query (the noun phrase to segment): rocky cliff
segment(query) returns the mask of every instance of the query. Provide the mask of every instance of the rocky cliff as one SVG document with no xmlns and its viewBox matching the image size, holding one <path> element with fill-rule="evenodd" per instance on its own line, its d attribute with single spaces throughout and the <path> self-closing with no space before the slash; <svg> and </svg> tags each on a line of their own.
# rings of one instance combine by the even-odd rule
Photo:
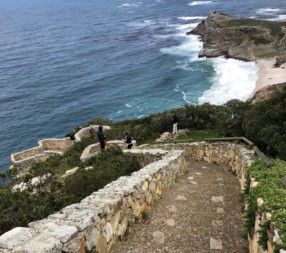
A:
<svg viewBox="0 0 286 253">
<path fill-rule="evenodd" d="M 203 43 L 203 49 L 199 52 L 199 57 L 213 57 L 224 56 L 228 58 L 233 58 L 248 61 L 252 61 L 258 58 L 272 58 L 277 57 L 275 66 L 279 66 L 286 61 L 286 22 L 278 22 L 262 20 L 246 19 L 237 19 L 234 17 L 218 12 L 213 12 L 208 15 L 207 19 L 203 21 L 195 28 L 186 34 L 193 34 L 201 36 Z"/>
<path fill-rule="evenodd" d="M 248 98 L 248 102 L 253 103 L 259 102 L 264 100 L 268 98 L 277 91 L 282 90 L 285 86 L 286 88 L 286 82 L 284 83 L 282 83 L 268 86 L 264 87 L 259 90 L 249 99 Z"/>
</svg>

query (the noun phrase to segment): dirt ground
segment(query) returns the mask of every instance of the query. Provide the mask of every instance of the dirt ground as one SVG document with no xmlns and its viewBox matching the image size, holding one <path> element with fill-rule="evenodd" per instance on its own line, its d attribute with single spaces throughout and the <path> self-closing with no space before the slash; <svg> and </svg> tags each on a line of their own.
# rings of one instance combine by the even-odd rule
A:
<svg viewBox="0 0 286 253">
<path fill-rule="evenodd" d="M 217 165 L 204 162 L 197 162 L 191 161 L 188 165 L 188 172 L 177 181 L 163 196 L 148 213 L 144 223 L 140 224 L 136 224 L 129 229 L 129 235 L 121 242 L 119 242 L 114 246 L 113 253 L 218 253 L 248 253 L 247 242 L 244 230 L 242 208 L 243 204 L 238 179 L 225 168 Z"/>
</svg>

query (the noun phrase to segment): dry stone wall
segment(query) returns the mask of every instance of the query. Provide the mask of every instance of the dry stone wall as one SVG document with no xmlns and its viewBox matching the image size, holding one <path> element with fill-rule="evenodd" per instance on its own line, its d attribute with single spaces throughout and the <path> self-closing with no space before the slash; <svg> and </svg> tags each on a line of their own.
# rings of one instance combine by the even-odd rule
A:
<svg viewBox="0 0 286 253">
<path fill-rule="evenodd" d="M 64 138 L 62 139 L 46 139 L 40 140 L 38 143 L 39 145 L 40 146 L 25 150 L 21 152 L 15 153 L 11 155 L 11 159 L 13 166 L 13 167 L 17 169 L 20 175 L 26 173 L 31 167 L 33 163 L 33 162 L 42 161 L 46 160 L 51 154 L 62 154 L 69 148 L 74 144 L 70 138 Z"/>
<path fill-rule="evenodd" d="M 90 136 L 90 128 L 93 128 L 95 132 L 98 132 L 98 129 L 99 125 L 92 125 L 88 127 L 85 127 L 79 130 L 75 135 L 75 141 L 81 141 L 82 139 Z M 103 131 L 110 129 L 110 126 L 103 126 Z"/>
<path fill-rule="evenodd" d="M 176 149 L 184 149 L 186 159 L 192 159 L 198 161 L 205 161 L 214 163 L 222 165 L 227 167 L 236 174 L 240 182 L 241 189 L 245 189 L 244 188 L 246 177 L 246 168 L 252 164 L 255 155 L 253 150 L 248 149 L 244 146 L 232 143 L 226 142 L 218 142 L 214 143 L 202 142 L 198 142 L 196 143 L 166 144 L 162 144 L 152 145 L 152 147 L 155 147 L 169 150 Z M 145 146 L 146 149 L 149 146 Z"/>
<path fill-rule="evenodd" d="M 97 155 L 97 154 L 100 150 L 100 143 L 94 143 L 96 144 L 92 144 L 86 147 L 81 156 L 80 159 L 82 162 L 86 162 L 87 161 L 91 158 Z M 113 146 L 117 146 L 123 148 L 121 149 L 125 149 L 127 148 L 127 144 L 123 142 L 125 141 L 119 140 L 111 140 L 113 141 L 108 141 L 106 144 L 106 148 L 109 148 Z M 133 147 L 136 147 L 136 141 L 134 140 L 132 141 Z"/>
<path fill-rule="evenodd" d="M 0 238 L 0 252 L 38 252 L 83 252 L 96 249 L 99 253 L 110 252 L 113 245 L 118 239 L 123 237 L 129 225 L 142 219 L 143 213 L 151 207 L 156 200 L 160 198 L 163 192 L 175 181 L 178 176 L 183 174 L 186 170 L 186 164 L 183 150 L 174 150 L 170 151 L 162 150 L 138 150 L 137 149 L 124 151 L 134 153 L 143 153 L 162 156 L 161 160 L 154 162 L 135 172 L 130 176 L 121 177 L 117 180 L 107 185 L 102 189 L 85 198 L 81 202 L 68 206 L 57 213 L 50 215 L 46 219 L 30 223 L 28 228 L 16 228 L 4 234 Z"/>
<path fill-rule="evenodd" d="M 241 183 L 242 189 L 244 186 L 246 168 L 251 164 L 254 155 L 253 151 L 249 150 L 239 145 L 228 143 L 215 143 L 211 144 L 202 142 L 204 143 L 173 144 L 145 146 L 141 149 L 127 150 L 124 152 L 161 154 L 162 159 L 146 166 L 128 177 L 121 177 L 117 180 L 107 185 L 102 189 L 92 194 L 84 199 L 79 203 L 68 206 L 57 213 L 53 214 L 42 220 L 30 223 L 28 228 L 16 228 L 4 234 L 0 237 L 0 253 L 24 252 L 28 253 L 37 252 L 48 253 L 59 252 L 85 252 L 93 250 L 102 253 L 107 253 L 111 252 L 112 247 L 117 240 L 123 238 L 130 225 L 135 222 L 140 222 L 145 211 L 152 207 L 155 201 L 159 199 L 164 191 L 175 181 L 178 176 L 183 174 L 186 170 L 186 158 L 190 158 L 212 162 L 228 166 L 231 170 L 236 172 Z"/>
</svg>

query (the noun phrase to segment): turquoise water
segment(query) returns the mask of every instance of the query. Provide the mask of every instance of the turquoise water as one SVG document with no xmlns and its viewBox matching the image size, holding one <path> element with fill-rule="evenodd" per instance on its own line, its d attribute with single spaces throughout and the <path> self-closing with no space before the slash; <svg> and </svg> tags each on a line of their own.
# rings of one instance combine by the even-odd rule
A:
<svg viewBox="0 0 286 253">
<path fill-rule="evenodd" d="M 75 126 L 82 125 L 96 116 L 103 116 L 116 121 L 144 116 L 148 114 L 182 106 L 187 103 L 196 104 L 206 102 L 221 104 L 233 98 L 245 100 L 254 88 L 256 77 L 256 68 L 254 64 L 220 58 L 214 59 L 198 59 L 197 55 L 202 45 L 198 37 L 184 35 L 212 11 L 218 10 L 235 16 L 281 20 L 286 19 L 286 1 L 226 0 L 203 1 L 151 0 L 138 1 L 122 0 L 103 1 L 95 0 L 34 0 L 14 0 L 10 2 L 0 0 L 0 115 L 1 119 L 0 130 L 0 170 L 6 170 L 10 163 L 10 154 L 36 146 L 39 139 L 57 137 L 61 137 Z"/>
</svg>

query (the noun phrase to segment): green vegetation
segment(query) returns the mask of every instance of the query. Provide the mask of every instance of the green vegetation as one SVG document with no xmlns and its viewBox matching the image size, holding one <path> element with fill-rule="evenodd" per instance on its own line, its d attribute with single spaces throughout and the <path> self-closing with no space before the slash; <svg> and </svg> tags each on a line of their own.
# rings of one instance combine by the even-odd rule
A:
<svg viewBox="0 0 286 253">
<path fill-rule="evenodd" d="M 269 21 L 265 20 L 249 19 L 233 19 L 235 20 L 230 20 L 219 24 L 220 27 L 236 27 L 245 26 L 252 27 L 250 26 L 257 27 L 263 27 L 267 28 L 271 30 L 271 35 L 275 37 L 276 36 L 281 36 L 281 27 L 286 25 L 286 22 Z"/>
<path fill-rule="evenodd" d="M 174 110 L 180 115 L 179 129 L 188 129 L 186 133 L 178 138 L 178 140 L 191 139 L 195 141 L 199 141 L 205 138 L 222 137 L 243 136 L 255 143 L 265 154 L 281 159 L 286 159 L 286 117 L 285 113 L 286 105 L 286 88 L 274 94 L 268 99 L 257 103 L 253 105 L 248 103 L 237 100 L 232 100 L 221 106 L 208 104 L 196 105 L 186 105 L 180 108 L 175 109 L 151 115 L 140 119 L 128 120 L 110 124 L 112 129 L 105 131 L 108 140 L 114 140 L 123 139 L 124 131 L 129 130 L 139 145 L 143 143 L 152 143 L 165 131 L 172 132 L 172 114 Z M 236 111 L 238 116 L 236 120 L 230 120 L 231 111 Z M 101 124 L 94 119 L 93 124 Z"/>
<path fill-rule="evenodd" d="M 86 125 L 97 124 L 110 125 L 111 129 L 105 131 L 108 141 L 122 139 L 126 130 L 130 131 L 138 144 L 154 142 L 163 132 L 172 130 L 172 115 L 175 110 L 180 117 L 179 129 L 186 129 L 185 133 L 177 138 L 178 141 L 189 139 L 200 141 L 206 138 L 244 136 L 253 142 L 265 153 L 273 157 L 286 160 L 286 88 L 264 101 L 258 102 L 254 105 L 236 100 L 232 100 L 221 106 L 208 104 L 198 105 L 188 105 L 175 109 L 151 115 L 144 118 L 113 123 L 107 119 L 96 118 Z M 31 221 L 41 219 L 69 204 L 77 202 L 94 191 L 98 190 L 108 183 L 123 175 L 127 175 L 140 168 L 138 156 L 130 155 L 123 155 L 122 150 L 117 148 L 108 149 L 86 163 L 82 165 L 80 158 L 83 150 L 89 145 L 98 141 L 96 137 L 91 137 L 76 143 L 62 156 L 53 155 L 44 162 L 34 164 L 30 172 L 22 181 L 28 182 L 32 177 L 41 176 L 48 173 L 52 175 L 47 182 L 25 192 L 11 193 L 11 185 L 0 187 L 0 234 L 16 226 L 25 226 Z M 268 169 L 261 163 L 256 163 L 249 169 L 249 174 L 260 183 L 254 190 L 249 190 L 250 177 L 248 180 L 248 186 L 245 192 L 245 196 L 249 204 L 246 222 L 248 232 L 252 235 L 254 223 L 255 211 L 267 211 L 272 213 L 274 225 L 278 228 L 282 241 L 286 242 L 286 210 L 285 206 L 286 200 L 286 191 L 279 179 L 286 176 L 286 163 L 276 159 L 274 168 Z M 79 167 L 78 171 L 65 179 L 61 177 L 65 171 L 75 167 Z M 257 197 L 262 197 L 266 203 L 259 210 L 256 203 Z M 264 239 L 269 224 L 264 224 L 261 233 Z M 232 111 L 237 112 L 237 118 L 231 121 L 230 117 Z M 73 136 L 79 128 L 72 131 L 68 136 Z M 282 244 L 275 248 L 285 248 L 286 245 Z M 91 170 L 84 170 L 88 166 L 93 166 Z M 5 177 L 1 173 L 0 178 Z"/>
<path fill-rule="evenodd" d="M 192 139 L 192 141 L 198 142 L 203 141 L 207 138 L 214 138 L 219 137 L 219 134 L 217 129 L 211 129 L 209 130 L 190 130 L 183 134 L 178 136 L 179 137 L 175 139 L 178 140 L 183 140 Z"/>
<path fill-rule="evenodd" d="M 253 141 L 259 148 L 269 155 L 273 157 L 277 157 L 281 159 L 286 159 L 286 116 L 285 112 L 286 106 L 286 89 L 284 88 L 281 92 L 277 92 L 269 99 L 251 106 L 245 115 L 243 122 L 243 128 L 246 137 Z"/>
<path fill-rule="evenodd" d="M 279 249 L 286 249 L 286 189 L 281 182 L 280 179 L 286 175 L 286 162 L 279 160 L 275 160 L 275 166 L 271 168 L 267 168 L 262 161 L 258 161 L 253 164 L 248 170 L 248 175 L 247 186 L 244 194 L 248 204 L 248 207 L 246 213 L 246 227 L 249 234 L 253 235 L 254 230 L 255 218 L 255 213 L 258 212 L 261 214 L 264 212 L 268 212 L 272 214 L 272 221 L 275 227 L 278 229 L 280 238 L 285 243 L 275 245 L 275 252 L 279 252 Z M 261 226 L 260 234 L 261 236 L 259 243 L 266 249 L 267 235 L 267 231 L 271 222 L 267 222 Z M 259 183 L 255 188 L 250 189 L 250 176 L 254 178 Z M 263 206 L 258 207 L 256 202 L 257 198 L 262 198 L 264 202 Z"/>
<path fill-rule="evenodd" d="M 259 38 L 254 38 L 254 44 L 257 45 L 265 45 L 270 43 L 270 41 L 268 41 L 268 40 L 264 38 L 261 38 L 257 37 Z"/>
<path fill-rule="evenodd" d="M 237 28 L 239 31 L 248 36 L 249 40 L 253 41 L 255 45 L 268 45 L 273 42 L 280 40 L 285 36 L 284 32 L 282 31 L 282 27 L 286 25 L 286 22 L 269 21 L 265 20 L 245 19 L 235 19 L 219 23 L 218 26 L 220 28 Z M 274 57 L 281 54 L 281 52 L 276 52 L 276 49 L 274 53 L 268 52 L 267 54 L 270 58 L 270 56 Z M 285 51 L 285 46 L 277 44 L 277 50 Z M 260 57 L 267 57 L 261 51 L 260 53 Z M 264 31 L 266 32 L 258 32 L 262 29 L 267 30 L 270 32 Z"/>
<path fill-rule="evenodd" d="M 11 186 L 2 186 L 0 189 L 0 234 L 18 226 L 26 226 L 31 221 L 42 219 L 68 205 L 77 202 L 111 182 L 124 175 L 129 175 L 136 170 L 140 169 L 140 165 L 138 161 L 138 155 L 124 155 L 120 148 L 110 148 L 92 159 L 87 165 L 94 167 L 86 171 L 82 166 L 76 173 L 69 176 L 64 179 L 60 179 L 56 173 L 58 167 L 53 171 L 51 166 L 47 171 L 53 174 L 46 182 L 22 192 L 11 193 Z M 55 158 L 54 156 L 53 162 L 57 163 Z"/>
</svg>

